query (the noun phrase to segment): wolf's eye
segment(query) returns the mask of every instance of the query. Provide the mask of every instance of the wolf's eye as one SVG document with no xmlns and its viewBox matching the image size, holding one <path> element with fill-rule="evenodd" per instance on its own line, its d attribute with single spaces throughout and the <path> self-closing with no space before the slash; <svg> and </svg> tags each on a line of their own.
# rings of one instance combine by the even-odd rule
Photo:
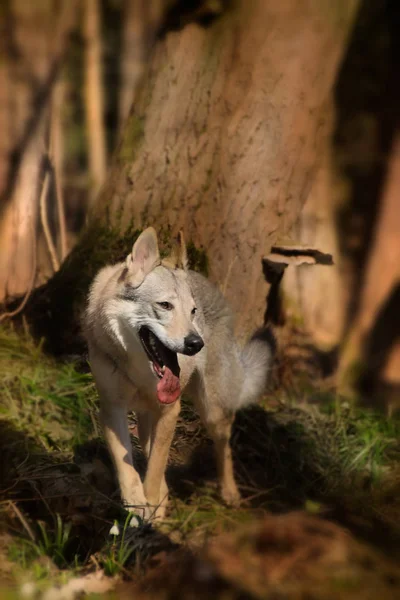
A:
<svg viewBox="0 0 400 600">
<path fill-rule="evenodd" d="M 166 310 L 171 310 L 173 309 L 173 305 L 171 303 L 167 302 L 158 302 L 157 304 L 161 307 Z"/>
<path fill-rule="evenodd" d="M 191 315 L 194 316 L 197 311 L 197 309 L 198 308 L 194 307 L 191 312 Z"/>
</svg>

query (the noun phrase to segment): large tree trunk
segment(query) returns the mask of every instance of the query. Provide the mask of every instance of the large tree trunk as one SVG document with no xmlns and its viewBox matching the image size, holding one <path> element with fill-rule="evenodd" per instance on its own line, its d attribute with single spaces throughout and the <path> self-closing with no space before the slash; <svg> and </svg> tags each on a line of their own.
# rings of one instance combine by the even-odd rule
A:
<svg viewBox="0 0 400 600">
<path fill-rule="evenodd" d="M 371 246 L 370 257 L 365 268 L 364 283 L 361 290 L 359 310 L 353 322 L 347 339 L 340 366 L 339 383 L 343 390 L 360 382 L 353 379 L 361 374 L 365 392 L 367 396 L 374 397 L 378 383 L 384 382 L 394 388 L 393 395 L 388 400 L 389 406 L 393 397 L 397 410 L 400 406 L 400 321 L 399 317 L 400 287 L 400 133 L 398 129 L 393 144 L 392 154 L 389 164 L 386 183 L 382 195 L 375 233 Z"/>
<path fill-rule="evenodd" d="M 363 397 L 381 408 L 385 403 L 400 406 L 400 324 L 398 307 L 400 299 L 400 213 L 399 209 L 400 161 L 400 43 L 399 39 L 400 15 L 399 4 L 393 0 L 383 3 L 376 0 L 369 0 L 362 5 L 346 58 L 339 76 L 336 96 L 338 117 L 335 138 L 335 153 L 338 169 L 347 182 L 347 192 L 343 194 L 339 213 L 339 230 L 345 277 L 343 286 L 348 294 L 348 301 L 344 342 L 340 358 L 338 384 L 341 392 L 360 390 Z"/>
<path fill-rule="evenodd" d="M 338 66 L 357 6 L 357 1 L 323 2 L 284 0 L 278 3 L 241 0 L 233 4 L 206 29 L 192 24 L 158 42 L 116 155 L 112 172 L 96 207 L 104 209 L 115 223 L 127 224 L 132 218 L 136 227 L 152 224 L 158 228 L 184 229 L 187 237 L 207 251 L 211 278 L 221 284 L 239 317 L 239 331 L 244 332 L 260 320 L 265 307 L 266 288 L 261 269 L 261 259 L 272 243 L 290 238 L 297 241 L 300 234 L 299 214 L 316 183 L 329 133 L 329 102 Z"/>
</svg>

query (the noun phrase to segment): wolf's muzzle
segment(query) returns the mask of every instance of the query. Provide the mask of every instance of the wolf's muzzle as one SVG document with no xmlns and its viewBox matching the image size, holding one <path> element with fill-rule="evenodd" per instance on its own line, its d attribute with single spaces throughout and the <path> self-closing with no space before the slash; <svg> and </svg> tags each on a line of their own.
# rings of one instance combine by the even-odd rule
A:
<svg viewBox="0 0 400 600">
<path fill-rule="evenodd" d="M 184 338 L 184 345 L 183 354 L 191 356 L 196 354 L 202 349 L 204 345 L 204 341 L 199 335 L 194 333 L 190 333 L 189 335 Z"/>
</svg>

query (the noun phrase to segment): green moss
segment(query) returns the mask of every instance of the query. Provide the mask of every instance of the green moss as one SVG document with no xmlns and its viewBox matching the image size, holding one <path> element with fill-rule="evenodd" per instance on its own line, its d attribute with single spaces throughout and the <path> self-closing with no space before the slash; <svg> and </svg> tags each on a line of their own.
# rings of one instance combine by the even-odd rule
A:
<svg viewBox="0 0 400 600">
<path fill-rule="evenodd" d="M 187 250 L 189 263 L 189 267 L 193 270 L 202 274 L 207 277 L 209 272 L 209 263 L 207 255 L 204 249 L 199 249 L 190 241 L 187 245 Z"/>
<path fill-rule="evenodd" d="M 144 138 L 144 118 L 136 115 L 132 114 L 128 120 L 118 153 L 118 158 L 120 162 L 125 163 L 134 161 L 138 150 Z"/>
<path fill-rule="evenodd" d="M 209 263 L 207 255 L 203 248 L 197 248 L 193 242 L 189 241 L 187 244 L 187 250 L 189 266 L 190 269 L 199 273 L 207 277 L 209 273 Z M 159 230 L 158 236 L 161 258 L 167 257 L 170 252 L 171 248 L 175 241 L 170 227 L 164 227 Z"/>
</svg>

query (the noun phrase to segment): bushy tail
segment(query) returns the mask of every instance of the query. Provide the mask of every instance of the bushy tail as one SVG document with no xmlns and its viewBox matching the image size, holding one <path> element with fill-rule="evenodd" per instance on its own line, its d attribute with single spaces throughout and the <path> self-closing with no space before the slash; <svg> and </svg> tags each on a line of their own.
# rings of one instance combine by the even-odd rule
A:
<svg viewBox="0 0 400 600">
<path fill-rule="evenodd" d="M 258 401 L 265 390 L 267 382 L 272 366 L 273 358 L 276 348 L 276 341 L 273 333 L 271 329 L 266 327 L 256 331 L 243 349 L 241 355 L 244 371 L 244 382 L 241 393 L 238 399 L 237 409 L 243 408 Z"/>
</svg>

